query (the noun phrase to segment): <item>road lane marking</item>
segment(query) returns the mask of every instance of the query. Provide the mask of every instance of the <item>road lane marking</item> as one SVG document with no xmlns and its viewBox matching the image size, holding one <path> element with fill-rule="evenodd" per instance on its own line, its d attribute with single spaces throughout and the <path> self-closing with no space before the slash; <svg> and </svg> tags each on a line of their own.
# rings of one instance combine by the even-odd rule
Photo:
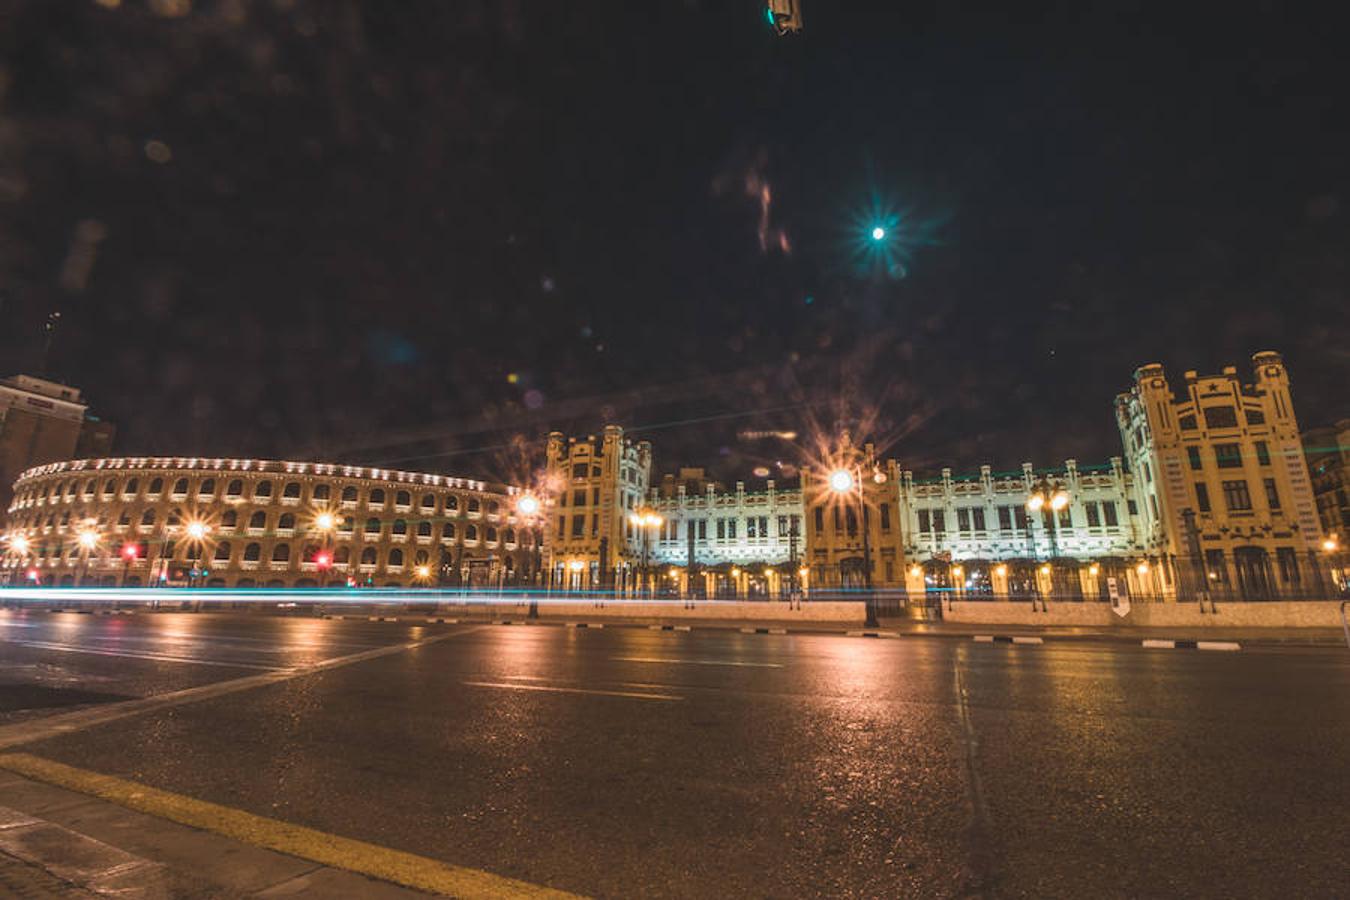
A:
<svg viewBox="0 0 1350 900">
<path fill-rule="evenodd" d="M 577 895 L 471 868 L 463 867 L 263 816 L 155 788 L 143 784 L 77 768 L 25 753 L 0 754 L 0 768 L 43 782 L 99 798 L 124 807 L 278 852 L 411 888 L 461 898 L 571 898 Z"/>
<path fill-rule="evenodd" d="M 151 653 L 112 650 L 41 641 L 8 640 L 3 642 L 19 646 L 63 652 L 158 661 L 163 661 L 198 665 L 271 671 L 290 671 L 291 667 L 238 662 L 233 662 Z"/>
<path fill-rule="evenodd" d="M 481 630 L 485 625 L 441 633 L 409 642 L 390 645 L 283 670 L 269 672 L 131 700 L 0 726 L 0 749 L 52 738 L 132 716 L 280 683 L 295 678 L 403 652 Z"/>
<path fill-rule="evenodd" d="M 569 693 L 669 701 L 682 701 L 684 697 L 676 695 L 577 688 L 544 685 L 465 681 L 465 685 L 481 687 L 522 691 L 531 691 Z"/>
<path fill-rule="evenodd" d="M 721 660 L 664 658 L 648 657 L 616 656 L 610 658 L 617 661 L 626 661 L 642 663 L 702 665 L 768 668 L 783 668 L 784 664 Z"/>
<path fill-rule="evenodd" d="M 1203 650 L 1220 651 L 1239 651 L 1241 648 L 1240 644 L 1236 642 L 1212 641 L 1197 641 L 1197 649 Z"/>
</svg>

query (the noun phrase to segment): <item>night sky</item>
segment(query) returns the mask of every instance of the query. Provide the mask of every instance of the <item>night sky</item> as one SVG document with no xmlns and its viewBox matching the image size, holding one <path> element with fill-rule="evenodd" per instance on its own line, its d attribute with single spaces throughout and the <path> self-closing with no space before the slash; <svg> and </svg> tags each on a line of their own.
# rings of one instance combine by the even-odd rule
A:
<svg viewBox="0 0 1350 900">
<path fill-rule="evenodd" d="M 96 413 L 119 424 L 119 452 L 302 457 L 509 476 L 512 439 L 558 428 L 594 433 L 607 420 L 650 427 L 660 469 L 700 462 L 733 479 L 794 449 L 744 430 L 827 430 L 847 420 L 914 469 L 1101 459 L 1120 452 L 1111 401 L 1144 362 L 1212 372 L 1266 348 L 1285 351 L 1305 427 L 1350 414 L 1345 388 L 1350 372 L 1350 77 L 1341 30 L 1307 5 L 1150 3 L 1082 4 L 804 1 L 805 33 L 775 38 L 756 0 L 349 2 L 309 0 L 0 0 L 0 374 L 38 370 L 48 314 L 61 311 L 48 371 L 86 391 Z M 877 220 L 889 228 L 880 246 L 865 239 Z"/>
</svg>

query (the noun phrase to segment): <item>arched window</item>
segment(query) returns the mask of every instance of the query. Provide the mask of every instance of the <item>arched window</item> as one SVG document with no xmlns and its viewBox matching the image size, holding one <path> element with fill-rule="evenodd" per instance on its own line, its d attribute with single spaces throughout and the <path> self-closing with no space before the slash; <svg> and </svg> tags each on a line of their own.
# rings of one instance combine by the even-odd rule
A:
<svg viewBox="0 0 1350 900">
<path fill-rule="evenodd" d="M 382 506 L 386 501 L 386 495 L 384 490 L 380 488 L 370 490 L 368 502 L 370 506 Z"/>
<path fill-rule="evenodd" d="M 110 478 L 104 485 L 104 494 L 109 495 L 114 494 L 116 490 L 116 482 Z M 126 485 L 125 493 L 134 495 L 136 490 L 136 479 L 132 478 Z"/>
<path fill-rule="evenodd" d="M 73 480 L 68 484 L 67 491 L 67 497 L 72 498 L 76 495 L 77 491 L 77 483 Z"/>
<path fill-rule="evenodd" d="M 207 478 L 202 481 L 199 487 L 199 496 L 205 496 L 214 495 L 216 487 L 216 482 L 214 478 Z"/>
<path fill-rule="evenodd" d="M 232 497 L 238 497 L 242 495 L 243 491 L 243 482 L 239 479 L 233 479 L 228 484 L 226 490 L 226 495 Z"/>
<path fill-rule="evenodd" d="M 257 483 L 254 490 L 254 498 L 266 498 L 270 499 L 273 490 L 273 486 L 271 480 L 264 480 Z"/>
<path fill-rule="evenodd" d="M 215 561 L 229 561 L 231 554 L 231 544 L 227 541 L 221 541 L 216 547 L 214 557 Z"/>
<path fill-rule="evenodd" d="M 334 564 L 347 564 L 350 560 L 350 548 L 345 545 L 336 548 L 334 552 L 333 558 Z"/>
<path fill-rule="evenodd" d="M 498 533 L 497 528 L 489 525 L 486 529 L 486 540 L 491 543 L 497 542 L 498 538 Z"/>
<path fill-rule="evenodd" d="M 388 560 L 388 566 L 402 566 L 404 561 L 404 554 L 402 550 L 398 548 L 394 548 L 389 551 Z"/>
<path fill-rule="evenodd" d="M 233 530 L 237 527 L 238 514 L 236 510 L 232 509 L 228 509 L 223 514 L 221 520 L 221 528 Z"/>
<path fill-rule="evenodd" d="M 465 539 L 469 541 L 474 541 L 478 539 L 478 530 L 476 525 L 470 524 L 465 527 Z"/>
<path fill-rule="evenodd" d="M 178 478 L 173 485 L 172 493 L 175 495 L 186 495 L 188 488 L 188 482 L 186 478 Z"/>
<path fill-rule="evenodd" d="M 499 502 L 495 500 L 490 500 L 487 505 L 487 513 L 490 515 L 497 515 L 500 510 Z"/>
<path fill-rule="evenodd" d="M 410 493 L 405 490 L 401 490 L 396 493 L 395 504 L 399 506 L 409 506 L 411 503 Z"/>
<path fill-rule="evenodd" d="M 375 548 L 371 547 L 365 547 L 362 551 L 360 562 L 363 565 L 374 565 L 377 560 L 377 556 Z"/>
<path fill-rule="evenodd" d="M 456 535 L 456 525 L 452 522 L 448 522 L 444 524 L 443 535 L 443 539 L 448 541 L 454 539 Z"/>
<path fill-rule="evenodd" d="M 314 544 L 307 544 L 303 547 L 301 560 L 304 562 L 309 563 L 314 563 L 319 550 L 318 546 Z"/>
<path fill-rule="evenodd" d="M 147 494 L 156 497 L 162 493 L 163 489 L 163 479 L 156 476 L 151 482 L 148 489 Z"/>
<path fill-rule="evenodd" d="M 354 519 L 350 516 L 344 516 L 341 519 L 337 527 L 339 532 L 349 534 L 354 530 Z"/>
<path fill-rule="evenodd" d="M 408 526 L 406 520 L 402 519 L 398 519 L 393 522 L 392 533 L 395 535 L 406 535 Z"/>
<path fill-rule="evenodd" d="M 301 485 L 297 482 L 289 482 L 284 485 L 283 494 L 283 498 L 299 498 L 301 493 Z"/>
<path fill-rule="evenodd" d="M 243 559 L 246 561 L 259 561 L 261 553 L 261 548 L 259 543 L 254 542 L 247 545 L 245 549 Z"/>
<path fill-rule="evenodd" d="M 314 486 L 312 492 L 312 499 L 325 501 L 330 498 L 331 488 L 329 484 L 325 483 L 319 483 Z"/>
<path fill-rule="evenodd" d="M 504 535 L 504 541 L 507 543 L 516 543 L 516 534 L 514 528 L 506 528 Z"/>
<path fill-rule="evenodd" d="M 272 555 L 272 561 L 277 562 L 287 562 L 290 558 L 290 548 L 289 544 L 283 543 L 279 543 L 274 547 Z"/>
<path fill-rule="evenodd" d="M 141 515 L 140 524 L 143 526 L 154 526 L 156 519 L 156 511 L 152 508 L 146 508 Z"/>
<path fill-rule="evenodd" d="M 70 513 L 71 512 L 67 511 L 62 514 L 60 520 L 60 527 L 64 529 L 68 526 L 70 519 Z"/>
<path fill-rule="evenodd" d="M 446 495 L 444 507 L 447 513 L 451 511 L 457 511 L 459 508 L 459 500 L 457 495 Z"/>
<path fill-rule="evenodd" d="M 118 520 L 118 524 L 121 528 L 129 525 L 131 520 L 130 510 L 125 507 L 123 507 L 120 512 Z"/>
<path fill-rule="evenodd" d="M 166 526 L 176 526 L 180 524 L 180 517 L 178 511 L 175 509 L 171 509 L 166 516 Z"/>
<path fill-rule="evenodd" d="M 421 499 L 420 505 L 423 510 L 434 510 L 435 506 L 435 495 L 427 493 Z"/>
<path fill-rule="evenodd" d="M 381 527 L 380 519 L 375 518 L 368 518 L 365 524 L 365 534 L 379 534 Z"/>
<path fill-rule="evenodd" d="M 130 478 L 126 484 L 123 491 L 124 495 L 133 496 L 137 493 L 139 486 L 138 478 Z M 115 486 L 115 482 L 109 481 L 105 486 L 105 493 L 112 493 Z"/>
<path fill-rule="evenodd" d="M 358 494 L 357 490 L 355 486 L 348 485 L 343 488 L 341 495 L 341 500 L 344 502 L 354 502 L 357 500 Z"/>
<path fill-rule="evenodd" d="M 475 513 L 480 512 L 481 506 L 480 502 L 478 498 L 470 498 L 468 502 L 468 506 L 467 508 L 469 513 Z"/>
<path fill-rule="evenodd" d="M 85 497 L 92 497 L 96 491 L 96 482 L 91 479 L 86 483 L 84 491 Z"/>
<path fill-rule="evenodd" d="M 414 564 L 418 566 L 427 565 L 429 561 L 429 553 L 425 550 L 418 550 L 415 555 Z"/>
<path fill-rule="evenodd" d="M 432 533 L 432 525 L 430 521 L 422 520 L 424 521 L 419 522 L 417 528 L 417 537 L 431 537 Z"/>
<path fill-rule="evenodd" d="M 295 527 L 296 518 L 294 514 L 290 513 L 284 513 L 278 518 L 277 526 L 278 530 L 293 530 Z"/>
<path fill-rule="evenodd" d="M 251 514 L 248 525 L 249 529 L 264 529 L 266 526 L 266 513 L 259 509 Z"/>
</svg>

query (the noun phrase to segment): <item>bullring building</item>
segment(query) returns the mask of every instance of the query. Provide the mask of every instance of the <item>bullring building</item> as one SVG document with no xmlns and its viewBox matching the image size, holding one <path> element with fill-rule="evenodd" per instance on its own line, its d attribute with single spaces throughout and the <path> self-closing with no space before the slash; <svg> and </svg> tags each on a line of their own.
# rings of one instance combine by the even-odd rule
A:
<svg viewBox="0 0 1350 900">
<path fill-rule="evenodd" d="M 531 580 L 538 570 L 539 535 L 529 522 L 519 521 L 514 506 L 518 488 L 446 476 L 313 463 L 197 458 L 113 458 L 54 463 L 30 469 L 16 482 L 4 562 L 13 582 L 26 579 L 45 584 L 140 585 L 165 582 L 220 587 L 297 587 L 345 584 L 380 587 L 443 584 L 487 587 Z"/>
</svg>

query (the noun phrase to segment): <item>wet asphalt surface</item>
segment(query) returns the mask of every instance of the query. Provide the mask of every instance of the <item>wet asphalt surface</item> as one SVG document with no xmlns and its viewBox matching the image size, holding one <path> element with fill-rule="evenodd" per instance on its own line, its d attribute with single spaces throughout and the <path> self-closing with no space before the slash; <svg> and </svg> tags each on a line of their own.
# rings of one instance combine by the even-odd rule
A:
<svg viewBox="0 0 1350 900">
<path fill-rule="evenodd" d="M 261 671 L 351 653 L 448 631 L 460 633 L 440 643 L 231 695 L 129 718 L 19 748 L 51 759 L 363 840 L 580 893 L 611 897 L 986 896 L 1346 896 L 1350 890 L 1350 651 L 1276 648 L 1217 653 L 1092 643 L 1015 646 L 938 638 L 899 639 L 513 626 L 446 626 L 229 616 L 145 615 L 120 618 L 0 612 L 0 722 L 71 708 L 23 709 L 25 689 L 60 687 L 138 697 Z M 85 655 L 36 646 L 55 642 L 140 656 Z"/>
</svg>

